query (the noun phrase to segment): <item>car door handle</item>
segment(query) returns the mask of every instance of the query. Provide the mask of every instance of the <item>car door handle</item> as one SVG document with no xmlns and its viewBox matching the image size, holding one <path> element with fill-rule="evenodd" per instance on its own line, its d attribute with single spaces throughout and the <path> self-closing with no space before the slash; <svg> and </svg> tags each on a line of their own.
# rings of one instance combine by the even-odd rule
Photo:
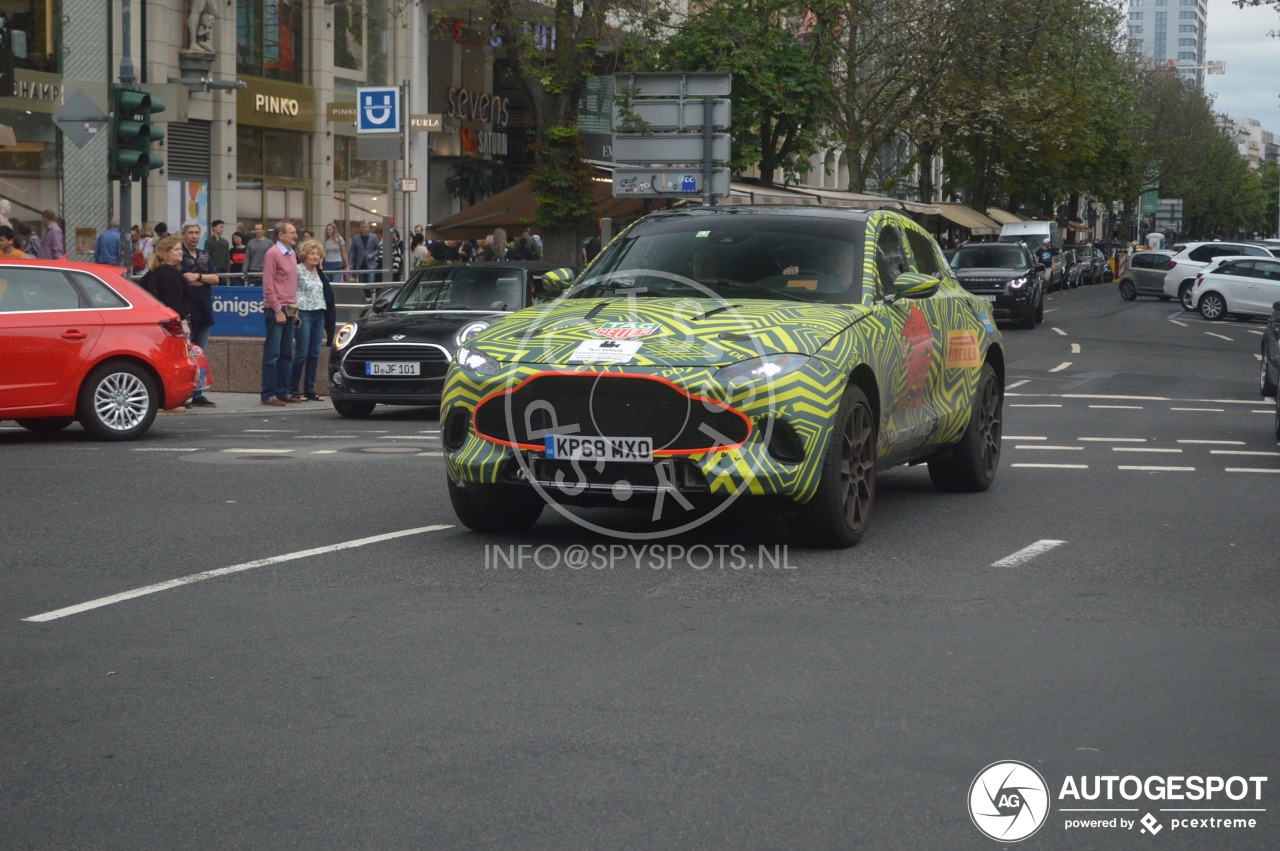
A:
<svg viewBox="0 0 1280 851">
<path fill-rule="evenodd" d="M 73 341 L 82 341 L 88 338 L 88 334 L 75 329 L 66 331 L 61 335 L 64 340 Z"/>
</svg>

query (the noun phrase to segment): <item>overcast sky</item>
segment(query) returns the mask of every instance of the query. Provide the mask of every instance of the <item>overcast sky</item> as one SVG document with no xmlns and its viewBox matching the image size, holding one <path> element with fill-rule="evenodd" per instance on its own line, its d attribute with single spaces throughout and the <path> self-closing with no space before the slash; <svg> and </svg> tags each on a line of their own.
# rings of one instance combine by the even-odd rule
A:
<svg viewBox="0 0 1280 851">
<path fill-rule="evenodd" d="M 1280 30 L 1280 17 L 1275 6 L 1239 9 L 1229 0 L 1208 0 L 1206 59 L 1224 61 L 1227 67 L 1225 75 L 1205 75 L 1205 92 L 1216 95 L 1215 108 L 1232 116 L 1257 118 L 1264 128 L 1280 135 L 1280 39 L 1269 36 L 1269 32 Z"/>
</svg>

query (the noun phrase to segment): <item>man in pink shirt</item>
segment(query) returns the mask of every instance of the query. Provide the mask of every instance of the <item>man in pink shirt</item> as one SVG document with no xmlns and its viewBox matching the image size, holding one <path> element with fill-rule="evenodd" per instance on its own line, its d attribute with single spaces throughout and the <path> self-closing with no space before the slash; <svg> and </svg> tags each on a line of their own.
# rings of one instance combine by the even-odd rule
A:
<svg viewBox="0 0 1280 851">
<path fill-rule="evenodd" d="M 297 305 L 298 264 L 294 248 L 298 238 L 296 227 L 288 221 L 279 221 L 275 229 L 276 243 L 267 251 L 263 267 L 263 298 L 266 336 L 263 349 L 261 403 L 268 406 L 282 407 L 294 400 L 289 399 L 293 351 L 294 327 L 298 320 Z"/>
</svg>

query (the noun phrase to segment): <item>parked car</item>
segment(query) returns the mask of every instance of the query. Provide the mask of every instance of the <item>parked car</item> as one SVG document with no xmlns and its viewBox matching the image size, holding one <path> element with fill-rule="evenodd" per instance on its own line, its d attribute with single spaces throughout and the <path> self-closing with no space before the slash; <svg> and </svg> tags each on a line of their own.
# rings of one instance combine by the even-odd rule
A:
<svg viewBox="0 0 1280 851">
<path fill-rule="evenodd" d="M 1174 297 L 1164 294 L 1164 281 L 1169 268 L 1169 260 L 1174 256 L 1174 252 L 1165 250 L 1145 250 L 1135 252 L 1129 259 L 1127 266 L 1121 271 L 1118 289 L 1122 298 L 1126 300 L 1136 300 L 1138 296 L 1154 296 L 1166 301 L 1170 300 Z"/>
<path fill-rule="evenodd" d="M 1197 275 L 1213 258 L 1227 256 L 1250 256 L 1271 257 L 1270 251 L 1258 245 L 1247 243 L 1214 241 L 1210 242 L 1191 242 L 1173 246 L 1175 253 L 1170 259 L 1163 286 L 1163 293 L 1180 301 L 1184 309 L 1189 311 L 1197 309 L 1190 295 Z"/>
<path fill-rule="evenodd" d="M 65 428 L 77 420 L 94 437 L 104 440 L 127 440 L 141 437 L 150 427 L 159 408 L 178 407 L 194 390 L 197 372 L 178 315 L 122 276 L 118 268 L 69 261 L 0 260 L 0 419 L 11 419 L 32 432 L 51 433 Z"/>
<path fill-rule="evenodd" d="M 428 267 L 414 272 L 404 284 L 389 295 L 382 292 L 363 316 L 338 328 L 329 365 L 330 398 L 337 413 L 347 417 L 366 417 L 378 404 L 436 406 L 440 401 L 445 374 L 456 349 L 466 338 L 511 313 L 536 302 L 542 277 L 557 267 L 547 263 L 510 261 Z"/>
<path fill-rule="evenodd" d="M 1192 308 L 1198 310 L 1205 319 L 1220 320 L 1230 313 L 1239 318 L 1270 315 L 1273 303 L 1280 298 L 1280 259 L 1269 257 L 1265 259 L 1252 256 L 1222 258 L 1213 266 L 1199 273 L 1191 293 Z"/>
<path fill-rule="evenodd" d="M 1022 329 L 1033 329 L 1037 323 L 1043 321 L 1044 293 L 1042 278 L 1044 266 L 1036 261 L 1029 251 L 1021 244 L 976 243 L 959 247 L 951 262 L 951 269 L 965 289 L 992 304 L 993 314 L 997 320 L 1013 321 Z"/>
<path fill-rule="evenodd" d="M 1109 280 L 1111 275 L 1110 266 L 1106 258 L 1100 250 L 1088 245 L 1079 245 L 1074 248 L 1078 262 L 1077 275 L 1077 283 L 1093 285 L 1103 283 Z"/>
<path fill-rule="evenodd" d="M 1280 300 L 1272 304 L 1272 312 L 1261 343 L 1260 393 L 1262 397 L 1276 396 L 1280 379 Z M 1280 438 L 1280 432 L 1276 435 Z"/>
<path fill-rule="evenodd" d="M 850 546 L 862 537 L 873 515 L 877 472 L 899 464 L 927 462 L 934 485 L 943 490 L 982 491 L 994 483 L 1001 447 L 1004 352 L 986 300 L 970 295 L 952 277 L 935 242 L 919 225 L 899 213 L 810 207 L 729 206 L 684 208 L 650 214 L 615 237 L 567 296 L 509 317 L 464 341 L 449 372 L 440 414 L 448 492 L 459 520 L 473 530 L 512 533 L 535 524 L 546 503 L 655 509 L 664 504 L 719 506 L 736 497 L 775 499 L 798 541 L 808 546 Z"/>
</svg>

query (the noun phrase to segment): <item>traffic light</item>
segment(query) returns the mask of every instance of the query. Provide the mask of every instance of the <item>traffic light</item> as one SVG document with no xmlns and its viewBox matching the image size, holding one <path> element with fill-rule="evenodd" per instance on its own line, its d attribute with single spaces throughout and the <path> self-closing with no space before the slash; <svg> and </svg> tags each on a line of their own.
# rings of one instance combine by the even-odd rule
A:
<svg viewBox="0 0 1280 851">
<path fill-rule="evenodd" d="M 118 84 L 111 84 L 111 127 L 109 151 L 109 176 L 113 179 L 140 180 L 152 170 L 161 168 L 164 164 L 163 158 L 150 152 L 151 145 L 164 139 L 164 131 L 152 124 L 152 116 L 164 111 L 165 104 L 147 93 Z"/>
</svg>

